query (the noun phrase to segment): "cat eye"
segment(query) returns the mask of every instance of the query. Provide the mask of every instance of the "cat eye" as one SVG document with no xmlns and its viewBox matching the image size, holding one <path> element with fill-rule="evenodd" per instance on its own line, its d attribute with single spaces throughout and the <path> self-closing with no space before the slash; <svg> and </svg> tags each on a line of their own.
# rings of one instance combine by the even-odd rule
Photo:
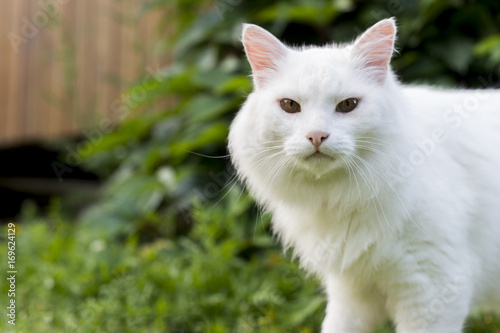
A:
<svg viewBox="0 0 500 333">
<path fill-rule="evenodd" d="M 290 99 L 284 99 L 280 100 L 280 105 L 283 110 L 288 113 L 296 113 L 301 111 L 300 105 L 295 101 Z"/>
<path fill-rule="evenodd" d="M 354 110 L 357 106 L 359 102 L 359 99 L 355 98 L 349 98 L 345 100 L 336 105 L 336 111 L 339 112 L 346 113 Z"/>
</svg>

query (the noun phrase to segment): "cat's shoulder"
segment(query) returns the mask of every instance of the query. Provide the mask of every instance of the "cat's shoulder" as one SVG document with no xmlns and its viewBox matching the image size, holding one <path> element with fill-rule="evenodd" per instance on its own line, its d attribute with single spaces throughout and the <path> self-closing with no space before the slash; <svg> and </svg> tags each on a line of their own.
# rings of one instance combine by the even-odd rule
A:
<svg viewBox="0 0 500 333">
<path fill-rule="evenodd" d="M 407 101 L 420 105 L 424 103 L 438 107 L 444 107 L 450 105 L 455 105 L 456 103 L 469 105 L 473 106 L 477 104 L 485 104 L 492 103 L 496 104 L 500 102 L 500 89 L 489 88 L 477 89 L 453 88 L 445 88 L 436 86 L 422 85 L 404 85 L 402 90 L 403 94 Z"/>
<path fill-rule="evenodd" d="M 495 94 L 500 96 L 500 89 L 492 87 L 471 89 L 463 88 L 452 88 L 439 86 L 427 85 L 415 85 L 411 84 L 409 85 L 403 85 L 402 88 L 405 95 L 410 96 L 422 97 L 423 96 L 432 96 L 447 97 L 454 98 L 452 97 L 471 95 L 480 94 L 481 92 L 491 94 Z"/>
</svg>

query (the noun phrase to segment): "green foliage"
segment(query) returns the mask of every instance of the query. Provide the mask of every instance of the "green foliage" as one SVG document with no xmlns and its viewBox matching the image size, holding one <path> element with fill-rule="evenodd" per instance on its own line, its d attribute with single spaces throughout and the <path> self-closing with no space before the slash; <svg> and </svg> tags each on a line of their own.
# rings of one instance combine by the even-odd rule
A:
<svg viewBox="0 0 500 333">
<path fill-rule="evenodd" d="M 191 232 L 174 240 L 160 239 L 141 246 L 134 236 L 121 244 L 107 238 L 88 225 L 64 222 L 55 215 L 45 221 L 33 221 L 17 224 L 18 272 L 16 301 L 17 307 L 17 325 L 11 328 L 4 320 L 0 321 L 0 331 L 31 332 L 317 332 L 324 313 L 324 297 L 316 282 L 307 278 L 288 256 L 283 257 L 281 251 L 267 231 L 269 223 L 269 216 L 261 216 L 257 226 L 255 222 L 256 216 L 248 216 L 252 204 L 247 196 L 232 191 L 220 205 L 203 206 L 199 204 L 194 207 Z M 7 283 L 5 279 L 0 283 L 2 304 L 6 304 Z M 6 243 L 2 240 L 0 249 L 5 258 Z"/>
<path fill-rule="evenodd" d="M 16 292 L 16 326 L 9 325 L 5 319 L 0 321 L 0 332 L 134 332 L 177 332 L 307 333 L 318 332 L 324 315 L 325 297 L 318 282 L 307 276 L 288 255 L 284 255 L 268 232 L 269 216 L 248 215 L 253 212 L 251 199 L 232 191 L 219 205 L 206 205 L 194 204 L 190 232 L 171 240 L 164 238 L 141 245 L 136 236 L 121 242 L 116 242 L 89 225 L 69 223 L 54 213 L 44 220 L 31 220 L 16 224 L 17 267 Z M 469 319 L 466 333 L 500 333 L 500 318 L 487 314 Z M 8 304 L 7 291 L 9 287 L 6 278 L 0 281 L 0 304 Z M 3 236 L 0 245 L 0 255 L 6 259 L 7 243 Z M 389 333 L 394 331 L 388 325 L 378 329 L 376 333 Z"/>
</svg>

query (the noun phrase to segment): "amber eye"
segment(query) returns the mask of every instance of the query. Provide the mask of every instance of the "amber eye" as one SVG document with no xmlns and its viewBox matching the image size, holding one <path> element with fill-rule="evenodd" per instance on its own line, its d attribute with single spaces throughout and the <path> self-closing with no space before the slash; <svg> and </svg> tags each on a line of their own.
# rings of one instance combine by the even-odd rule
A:
<svg viewBox="0 0 500 333">
<path fill-rule="evenodd" d="M 359 102 L 359 99 L 355 98 L 349 98 L 339 103 L 336 107 L 336 111 L 346 113 L 354 110 L 357 106 Z"/>
<path fill-rule="evenodd" d="M 284 99 L 280 100 L 280 105 L 283 110 L 288 113 L 296 113 L 301 111 L 300 105 L 295 101 L 290 99 Z"/>
</svg>

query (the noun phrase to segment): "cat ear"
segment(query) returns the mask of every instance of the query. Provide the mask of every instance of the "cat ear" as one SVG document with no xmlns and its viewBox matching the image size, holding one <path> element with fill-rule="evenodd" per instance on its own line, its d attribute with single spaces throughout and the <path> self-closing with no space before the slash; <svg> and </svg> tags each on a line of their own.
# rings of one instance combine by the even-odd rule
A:
<svg viewBox="0 0 500 333">
<path fill-rule="evenodd" d="M 243 24 L 242 40 L 246 54 L 252 68 L 255 88 L 262 87 L 268 79 L 275 75 L 281 62 L 283 61 L 287 53 L 287 49 L 279 40 L 266 30 L 256 25 L 248 24 Z"/>
<path fill-rule="evenodd" d="M 396 27 L 394 18 L 390 18 L 378 22 L 359 37 L 355 42 L 353 48 L 353 54 L 359 65 L 363 70 L 368 71 L 372 74 L 378 83 L 383 83 L 387 75 L 389 67 L 389 63 L 393 52 L 396 35 Z"/>
</svg>

